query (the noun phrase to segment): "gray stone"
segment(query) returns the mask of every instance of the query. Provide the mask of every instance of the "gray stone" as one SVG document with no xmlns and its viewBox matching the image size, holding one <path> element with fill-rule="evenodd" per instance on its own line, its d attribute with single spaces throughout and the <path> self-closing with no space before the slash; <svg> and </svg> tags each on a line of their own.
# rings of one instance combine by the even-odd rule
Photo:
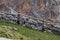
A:
<svg viewBox="0 0 60 40">
<path fill-rule="evenodd" d="M 18 29 L 14 27 L 13 30 L 17 31 Z"/>
</svg>

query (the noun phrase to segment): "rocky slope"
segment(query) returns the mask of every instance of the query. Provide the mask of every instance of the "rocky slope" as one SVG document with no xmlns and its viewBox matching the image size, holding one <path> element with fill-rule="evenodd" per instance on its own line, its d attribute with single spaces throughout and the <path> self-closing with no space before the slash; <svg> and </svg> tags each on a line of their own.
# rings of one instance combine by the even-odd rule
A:
<svg viewBox="0 0 60 40">
<path fill-rule="evenodd" d="M 60 0 L 7 0 L 9 1 L 5 0 L 0 0 L 0 9 L 1 7 L 0 12 L 2 10 L 4 12 L 11 12 L 7 10 L 9 10 L 9 8 L 4 7 L 4 5 L 7 6 L 11 7 L 13 9 L 19 13 L 30 16 L 34 16 L 33 17 L 41 19 L 51 21 L 55 21 L 53 22 L 57 21 L 60 22 Z"/>
</svg>

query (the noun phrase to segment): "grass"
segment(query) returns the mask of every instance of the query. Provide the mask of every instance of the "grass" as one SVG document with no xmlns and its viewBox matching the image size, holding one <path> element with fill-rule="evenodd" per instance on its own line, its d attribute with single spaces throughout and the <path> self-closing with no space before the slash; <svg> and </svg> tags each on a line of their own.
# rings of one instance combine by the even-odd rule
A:
<svg viewBox="0 0 60 40">
<path fill-rule="evenodd" d="M 18 32 L 14 30 L 8 28 L 7 30 L 7 26 L 5 27 L 4 28 L 1 24 L 0 26 L 0 37 L 3 37 L 15 40 L 32 40 L 30 39 L 29 38 L 22 35 Z M 4 26 L 5 26 L 5 25 L 4 24 Z"/>
<path fill-rule="evenodd" d="M 14 24 L 2 21 L 0 21 L 0 25 L 4 25 L 14 27 L 15 27 L 19 30 L 17 32 L 21 33 L 20 34 L 25 36 L 26 37 L 31 39 L 29 40 L 60 40 L 60 35 L 56 35 L 52 33 L 43 32 L 36 30 L 34 30 L 30 28 L 25 27 L 21 25 Z"/>
</svg>

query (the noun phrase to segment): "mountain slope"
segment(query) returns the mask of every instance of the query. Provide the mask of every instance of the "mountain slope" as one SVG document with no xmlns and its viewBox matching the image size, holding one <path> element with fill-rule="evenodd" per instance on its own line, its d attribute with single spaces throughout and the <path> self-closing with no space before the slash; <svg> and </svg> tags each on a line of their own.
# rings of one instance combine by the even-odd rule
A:
<svg viewBox="0 0 60 40">
<path fill-rule="evenodd" d="M 0 4 L 0 7 L 2 4 L 8 5 L 9 7 L 12 7 L 12 9 L 16 10 L 18 13 L 24 14 L 24 15 L 32 16 L 32 17 L 36 17 L 36 18 L 42 18 L 43 20 L 47 20 L 50 21 L 51 19 L 52 21 L 56 21 L 56 20 L 60 22 L 60 20 L 57 20 L 60 19 L 58 18 L 60 16 L 60 1 L 59 0 L 8 0 L 8 1 L 6 0 L 1 1 L 2 4 Z M 0 8 L 2 8 L 1 6 Z M 4 7 L 4 8 L 6 8 Z M 1 9 L 0 9 L 1 10 Z M 4 10 L 3 10 L 4 11 Z"/>
</svg>

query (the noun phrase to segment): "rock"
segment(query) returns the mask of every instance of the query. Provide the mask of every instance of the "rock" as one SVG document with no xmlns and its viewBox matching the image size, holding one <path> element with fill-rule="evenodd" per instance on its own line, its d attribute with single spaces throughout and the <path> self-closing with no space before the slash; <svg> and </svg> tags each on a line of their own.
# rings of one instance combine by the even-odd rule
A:
<svg viewBox="0 0 60 40">
<path fill-rule="evenodd" d="M 39 30 L 42 31 L 42 26 L 40 26 L 36 28 Z"/>
<path fill-rule="evenodd" d="M 0 40 L 13 40 L 11 39 L 0 37 Z"/>
<path fill-rule="evenodd" d="M 60 28 L 60 23 L 55 23 L 54 25 L 55 27 Z"/>
<path fill-rule="evenodd" d="M 50 28 L 51 29 L 51 33 L 52 32 L 55 34 L 60 34 L 60 28 L 54 27 Z"/>
<path fill-rule="evenodd" d="M 25 24 L 22 25 L 25 26 Z"/>
<path fill-rule="evenodd" d="M 50 30 L 46 30 L 50 33 L 52 33 L 52 31 Z"/>
<path fill-rule="evenodd" d="M 13 30 L 17 31 L 18 29 L 14 27 Z"/>
</svg>

